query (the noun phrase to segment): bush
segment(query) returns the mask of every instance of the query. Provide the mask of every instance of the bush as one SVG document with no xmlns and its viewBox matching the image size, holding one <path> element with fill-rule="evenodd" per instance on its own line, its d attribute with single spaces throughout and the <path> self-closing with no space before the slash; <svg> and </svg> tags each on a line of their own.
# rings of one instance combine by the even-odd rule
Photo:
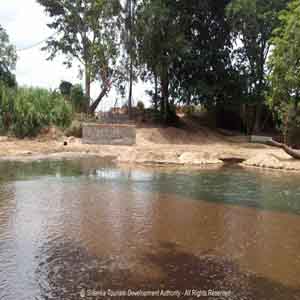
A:
<svg viewBox="0 0 300 300">
<path fill-rule="evenodd" d="M 66 129 L 65 134 L 67 137 L 71 137 L 82 138 L 82 123 L 77 121 L 73 121 L 70 127 Z"/>
<path fill-rule="evenodd" d="M 7 87 L 4 83 L 0 81 L 0 129 L 1 133 L 5 133 L 9 128 L 11 124 L 12 118 L 13 104 L 13 100 L 15 96 L 15 90 Z"/>
<path fill-rule="evenodd" d="M 187 105 L 182 108 L 182 112 L 186 115 L 189 116 L 193 115 L 196 111 L 195 106 L 193 105 Z"/>
<path fill-rule="evenodd" d="M 295 108 L 293 104 L 287 104 L 285 105 L 281 105 L 281 109 L 279 113 L 280 125 L 281 132 L 283 133 L 284 138 L 284 142 L 290 145 L 295 147 L 299 147 L 300 143 L 299 135 L 300 133 L 300 110 L 299 108 Z"/>
<path fill-rule="evenodd" d="M 143 102 L 142 101 L 138 101 L 137 104 L 137 108 L 139 112 L 144 112 L 145 111 L 145 107 Z"/>
<path fill-rule="evenodd" d="M 27 136 L 34 136 L 38 134 L 42 128 L 48 127 L 52 125 L 58 126 L 64 128 L 70 126 L 72 119 L 72 108 L 65 102 L 63 97 L 57 93 L 52 93 L 45 89 L 37 88 L 20 88 L 16 90 L 11 90 L 4 88 L 2 92 L 1 101 L 4 105 L 0 112 L 0 117 L 7 130 L 11 130 L 17 137 L 23 138 Z"/>
<path fill-rule="evenodd" d="M 86 112 L 87 112 L 89 103 L 89 101 L 85 95 L 83 89 L 81 85 L 77 84 L 78 85 L 74 85 L 71 89 L 71 100 L 74 108 L 77 113 Z"/>
</svg>

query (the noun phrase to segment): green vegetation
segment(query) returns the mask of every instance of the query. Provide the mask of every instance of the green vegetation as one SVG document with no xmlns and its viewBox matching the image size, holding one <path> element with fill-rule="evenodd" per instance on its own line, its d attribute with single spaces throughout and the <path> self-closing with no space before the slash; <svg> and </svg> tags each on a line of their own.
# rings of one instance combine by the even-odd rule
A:
<svg viewBox="0 0 300 300">
<path fill-rule="evenodd" d="M 274 47 L 269 64 L 271 71 L 270 77 L 271 91 L 269 101 L 270 106 L 276 117 L 279 119 L 279 123 L 284 134 L 285 142 L 289 144 L 299 143 L 300 123 L 300 109 L 299 105 L 300 101 L 300 5 L 299 1 L 291 1 L 287 9 L 281 12 L 279 19 L 281 23 L 279 27 L 274 32 L 274 36 L 272 40 Z"/>
<path fill-rule="evenodd" d="M 12 72 L 14 71 L 17 58 L 16 51 L 14 46 L 10 44 L 8 35 L 7 34 L 5 30 L 0 26 L 0 82 L 5 83 L 6 85 L 11 87 L 16 86 L 16 82 L 15 77 Z"/>
<path fill-rule="evenodd" d="M 4 129 L 9 128 L 21 136 L 33 133 L 34 129 L 51 123 L 64 126 L 63 122 L 54 119 L 61 119 L 51 116 L 35 117 L 31 116 L 32 110 L 39 111 L 39 99 L 44 98 L 58 106 L 50 109 L 48 104 L 43 104 L 50 115 L 55 115 L 52 111 L 56 109 L 68 119 L 66 111 L 72 106 L 73 112 L 80 113 L 94 113 L 102 100 L 114 86 L 123 95 L 128 91 L 128 101 L 126 105 L 129 116 L 132 117 L 132 93 L 134 81 L 141 80 L 152 85 L 152 89 L 148 93 L 152 99 L 151 111 L 155 119 L 165 123 L 176 122 L 176 109 L 179 104 L 187 114 L 193 114 L 193 110 L 200 106 L 211 115 L 216 115 L 216 126 L 243 131 L 248 134 L 280 130 L 284 135 L 287 143 L 295 143 L 288 136 L 298 131 L 300 115 L 298 105 L 300 98 L 300 46 L 300 12 L 299 0 L 176 0 L 97 0 L 59 1 L 37 0 L 51 19 L 49 27 L 57 32 L 48 41 L 44 50 L 48 51 L 51 59 L 60 54 L 64 54 L 66 66 L 72 66 L 77 60 L 81 67 L 80 74 L 84 76 L 84 88 L 65 81 L 59 86 L 60 94 L 64 97 L 65 103 L 58 94 L 25 89 L 11 90 L 2 88 L 1 124 Z M 6 32 L 0 26 L 0 81 L 6 86 L 15 87 L 13 71 L 16 63 L 16 55 L 14 47 L 10 45 Z M 93 82 L 97 82 L 100 89 L 98 97 L 92 101 L 90 94 L 90 87 Z M 21 116 L 23 111 L 28 118 L 22 127 L 19 123 L 14 130 L 10 122 L 18 123 L 16 115 Z M 140 111 L 143 106 L 139 103 Z M 14 99 L 9 101 L 3 99 Z"/>
<path fill-rule="evenodd" d="M 59 94 L 55 92 L 50 92 L 44 89 L 36 88 L 23 88 L 13 89 L 6 87 L 2 84 L 0 88 L 0 128 L 4 131 L 10 131 L 18 137 L 23 138 L 27 136 L 34 136 L 38 134 L 42 128 L 53 125 L 65 128 L 71 124 L 72 118 L 72 110 L 70 105 L 66 103 L 63 97 Z"/>
<path fill-rule="evenodd" d="M 110 90 L 113 84 L 118 88 L 118 83 L 122 74 L 118 62 L 118 58 L 120 51 L 117 45 L 120 44 L 120 23 L 118 17 L 121 11 L 121 6 L 118 0 L 57 1 L 41 0 L 37 0 L 45 9 L 45 10 L 52 18 L 52 23 L 48 26 L 55 30 L 60 34 L 55 37 L 48 40 L 47 45 L 44 49 L 50 53 L 50 60 L 62 52 L 66 57 L 65 64 L 70 67 L 76 61 L 80 63 L 85 75 L 85 92 L 86 96 L 90 101 L 90 91 L 91 83 L 98 80 L 102 89 L 97 99 L 90 104 L 89 109 L 90 113 L 94 113 L 102 99 Z"/>
</svg>

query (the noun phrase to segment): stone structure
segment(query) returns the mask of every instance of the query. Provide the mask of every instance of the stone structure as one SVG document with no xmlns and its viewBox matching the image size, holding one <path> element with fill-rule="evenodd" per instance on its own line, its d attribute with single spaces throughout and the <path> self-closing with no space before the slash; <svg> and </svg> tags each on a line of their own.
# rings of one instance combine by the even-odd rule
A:
<svg viewBox="0 0 300 300">
<path fill-rule="evenodd" d="M 265 136 L 257 136 L 254 135 L 250 136 L 250 142 L 255 143 L 267 143 L 271 141 L 272 139 L 271 137 Z"/>
<path fill-rule="evenodd" d="M 91 123 L 87 123 L 83 125 L 83 143 L 88 144 L 114 145 L 132 145 L 136 144 L 136 126 L 132 125 L 118 124 L 107 124 Z"/>
</svg>

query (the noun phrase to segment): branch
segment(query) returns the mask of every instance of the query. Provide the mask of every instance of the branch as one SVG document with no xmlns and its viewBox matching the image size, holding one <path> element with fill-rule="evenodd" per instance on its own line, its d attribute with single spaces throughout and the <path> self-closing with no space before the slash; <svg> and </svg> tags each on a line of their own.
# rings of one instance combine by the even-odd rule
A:
<svg viewBox="0 0 300 300">
<path fill-rule="evenodd" d="M 296 150 L 290 147 L 285 144 L 277 142 L 272 139 L 272 140 L 268 142 L 269 145 L 281 148 L 282 149 L 289 155 L 295 159 L 298 160 L 300 160 L 300 151 L 298 150 Z"/>
</svg>

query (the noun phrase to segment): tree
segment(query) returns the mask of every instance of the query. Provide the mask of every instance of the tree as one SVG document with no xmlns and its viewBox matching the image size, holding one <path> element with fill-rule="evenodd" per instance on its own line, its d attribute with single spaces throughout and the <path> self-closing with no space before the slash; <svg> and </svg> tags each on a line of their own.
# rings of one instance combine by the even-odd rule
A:
<svg viewBox="0 0 300 300">
<path fill-rule="evenodd" d="M 59 89 L 62 95 L 68 98 L 71 96 L 71 92 L 73 85 L 73 84 L 67 81 L 62 81 L 59 86 Z"/>
<path fill-rule="evenodd" d="M 8 35 L 4 29 L 0 24 L 0 81 L 2 81 L 6 85 L 10 87 L 16 86 L 16 82 L 15 75 L 12 73 L 15 69 L 17 58 L 16 50 L 14 46 L 10 44 Z"/>
<path fill-rule="evenodd" d="M 230 37 L 230 28 L 226 20 L 226 7 L 229 0 L 206 0 L 202 1 L 194 0 L 188 1 L 180 0 L 176 1 L 164 0 L 143 0 L 138 7 L 137 35 L 139 60 L 145 67 L 145 78 L 154 79 L 155 87 L 155 92 L 153 93 L 154 103 L 159 99 L 161 103 L 160 110 L 165 119 L 176 100 L 187 104 L 196 103 L 204 103 L 208 105 L 215 105 L 220 99 L 224 99 L 229 84 L 231 68 L 230 57 L 231 42 Z M 158 87 L 160 87 L 160 96 L 158 96 Z"/>
<path fill-rule="evenodd" d="M 52 37 L 47 41 L 47 46 L 43 49 L 50 52 L 50 60 L 60 53 L 66 56 L 65 64 L 70 67 L 73 63 L 75 57 L 84 69 L 85 77 L 85 89 L 86 97 L 90 100 L 90 89 L 92 81 L 100 81 L 101 91 L 96 100 L 90 104 L 89 112 L 93 113 L 97 108 L 103 97 L 107 95 L 113 85 L 119 86 L 122 73 L 118 65 L 120 37 L 119 22 L 119 16 L 121 8 L 119 0 L 79 0 L 75 1 L 67 0 L 38 0 L 48 14 L 52 17 L 52 21 L 48 26 L 56 31 L 56 35 Z"/>
<path fill-rule="evenodd" d="M 87 110 L 88 102 L 88 100 L 84 93 L 82 86 L 80 84 L 76 84 L 72 86 L 70 93 L 71 93 L 70 96 L 73 107 L 75 110 L 75 111 L 79 113 L 84 112 Z"/>
<path fill-rule="evenodd" d="M 288 0 L 233 0 L 228 7 L 228 17 L 232 26 L 232 37 L 235 42 L 235 49 L 233 53 L 233 61 L 236 68 L 246 83 L 244 94 L 247 96 L 248 102 L 255 106 L 255 119 L 252 126 L 255 133 L 260 131 L 263 108 L 265 100 L 265 92 L 268 88 L 267 75 L 268 71 L 267 66 L 267 61 L 270 49 L 270 40 L 273 30 L 277 27 L 279 22 L 278 17 L 279 12 L 284 9 Z"/>
<path fill-rule="evenodd" d="M 272 108 L 277 114 L 283 127 L 286 138 L 286 142 L 289 142 L 288 136 L 290 131 L 293 131 L 298 128 L 298 132 L 299 134 L 300 122 L 300 113 L 299 109 L 300 97 L 300 2 L 294 0 L 289 4 L 288 8 L 281 13 L 279 18 L 280 22 L 280 26 L 274 31 L 274 36 L 272 40 L 273 49 L 270 59 L 269 66 L 271 71 L 270 78 L 271 85 L 270 102 Z"/>
<path fill-rule="evenodd" d="M 184 47 L 175 57 L 172 67 L 171 91 L 174 97 L 178 99 L 189 106 L 192 102 L 197 104 L 201 103 L 207 106 L 214 106 L 220 102 L 225 102 L 226 94 L 230 88 L 231 65 L 230 56 L 231 45 L 230 34 L 230 27 L 226 19 L 226 7 L 229 1 L 227 0 L 205 0 L 201 1 L 195 0 L 189 1 L 176 1 L 177 18 L 179 25 L 183 33 Z"/>
<path fill-rule="evenodd" d="M 132 95 L 134 76 L 134 68 L 135 46 L 135 28 L 136 14 L 137 0 L 126 0 L 125 5 L 125 25 L 124 36 L 125 48 L 127 52 L 129 61 L 129 84 L 128 107 L 128 111 L 129 117 L 131 120 L 132 114 Z"/>
<path fill-rule="evenodd" d="M 169 100 L 170 94 L 169 90 L 170 86 L 171 66 L 174 59 L 184 46 L 183 34 L 176 19 L 177 12 L 174 1 L 168 0 L 144 0 L 138 5 L 137 12 L 137 47 L 139 64 L 144 67 L 143 79 L 153 76 L 155 79 L 156 85 L 155 97 L 157 100 L 157 96 L 158 79 L 160 82 L 160 113 L 164 120 L 167 121 L 170 110 Z"/>
</svg>

